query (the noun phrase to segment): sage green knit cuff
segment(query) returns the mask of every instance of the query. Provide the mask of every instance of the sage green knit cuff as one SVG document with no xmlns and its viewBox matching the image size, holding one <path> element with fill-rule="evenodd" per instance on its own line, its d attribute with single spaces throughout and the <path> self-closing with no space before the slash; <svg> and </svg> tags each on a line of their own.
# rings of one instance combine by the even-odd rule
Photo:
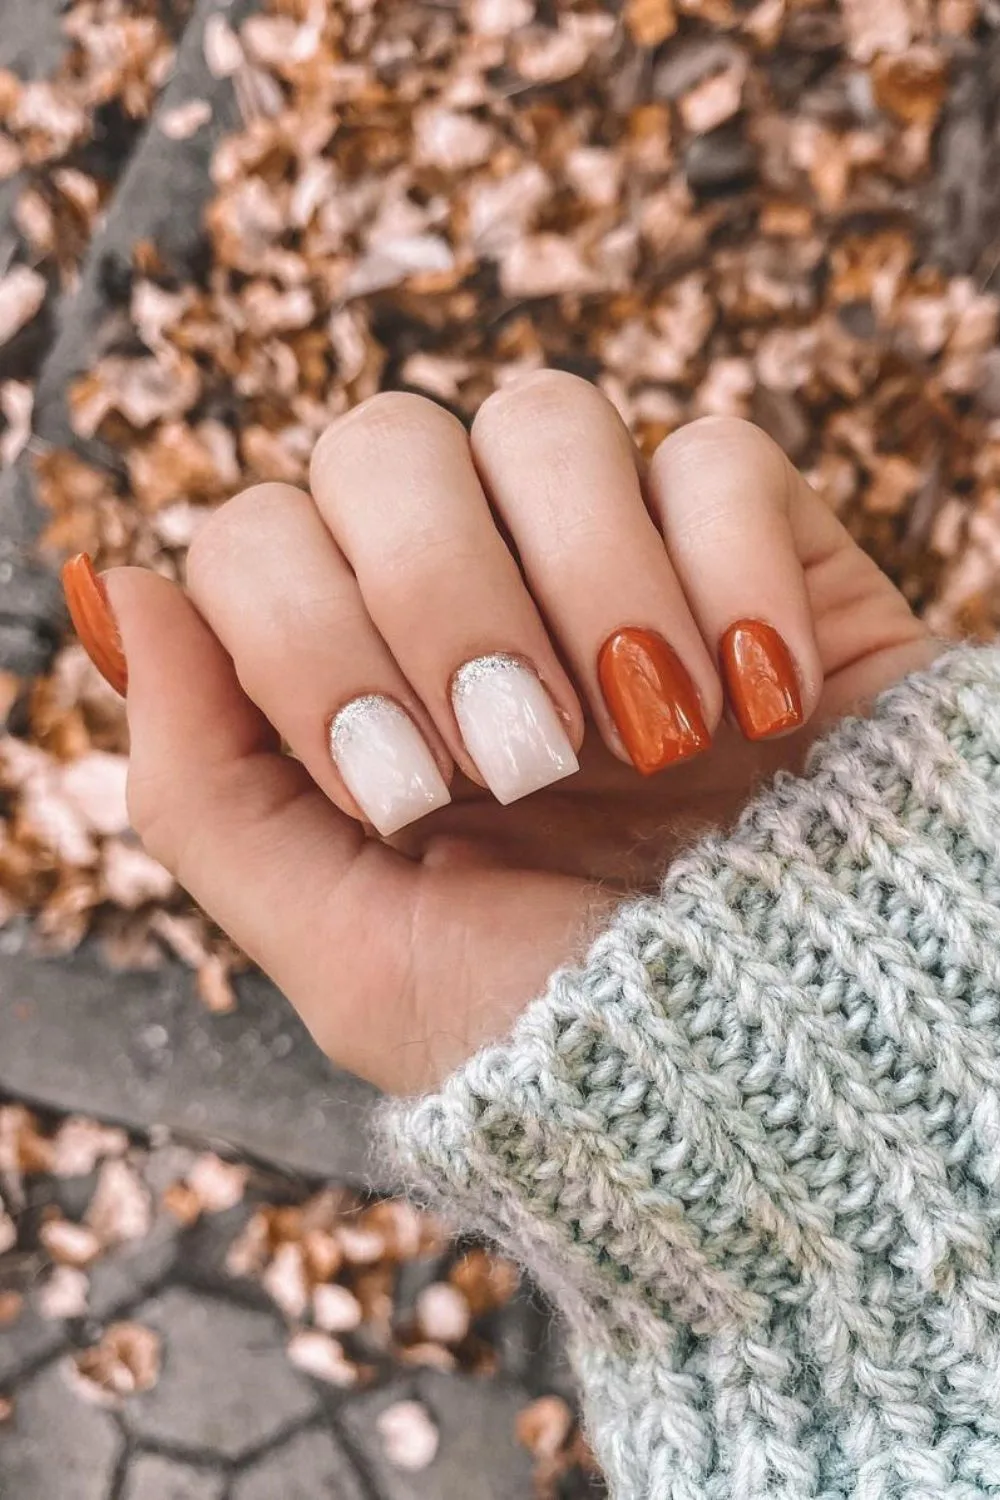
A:
<svg viewBox="0 0 1000 1500">
<path fill-rule="evenodd" d="M 984 1203 L 1000 1175 L 998 1024 L 1000 981 L 1000 650 L 962 646 L 883 694 L 869 718 L 844 720 L 812 750 L 803 776 L 780 774 L 727 835 L 708 836 L 671 866 L 658 897 L 625 904 L 579 969 L 557 973 L 505 1042 L 481 1051 L 433 1097 L 391 1108 L 386 1122 L 396 1163 L 417 1192 L 444 1204 L 461 1225 L 491 1234 L 548 1286 L 582 1337 L 629 1333 L 650 1344 L 681 1324 L 696 1335 L 763 1325 L 776 1298 L 803 1299 L 803 1282 L 822 1274 L 857 1279 L 866 1256 L 890 1258 L 911 1295 L 931 1291 L 961 1263 L 989 1266 L 997 1232 Z"/>
</svg>

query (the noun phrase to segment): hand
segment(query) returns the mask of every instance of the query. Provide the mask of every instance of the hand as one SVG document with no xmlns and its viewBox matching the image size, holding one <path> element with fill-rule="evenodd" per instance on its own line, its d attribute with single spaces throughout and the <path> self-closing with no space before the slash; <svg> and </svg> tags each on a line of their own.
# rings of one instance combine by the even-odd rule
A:
<svg viewBox="0 0 1000 1500">
<path fill-rule="evenodd" d="M 481 408 L 470 437 L 449 413 L 416 395 L 385 394 L 357 408 L 323 434 L 312 460 L 312 496 L 280 483 L 259 484 L 221 507 L 200 530 L 188 556 L 187 591 L 143 570 L 115 569 L 103 576 L 128 666 L 131 818 L 147 847 L 291 998 L 322 1047 L 340 1063 L 393 1090 L 427 1086 L 505 1026 L 625 893 L 654 888 L 680 838 L 736 815 L 762 775 L 798 764 L 817 729 L 933 657 L 936 649 L 902 598 L 763 432 L 733 419 L 703 419 L 666 439 L 643 476 L 626 429 L 598 390 L 569 375 L 544 371 L 496 394 Z M 86 642 L 92 625 L 73 609 Z"/>
</svg>

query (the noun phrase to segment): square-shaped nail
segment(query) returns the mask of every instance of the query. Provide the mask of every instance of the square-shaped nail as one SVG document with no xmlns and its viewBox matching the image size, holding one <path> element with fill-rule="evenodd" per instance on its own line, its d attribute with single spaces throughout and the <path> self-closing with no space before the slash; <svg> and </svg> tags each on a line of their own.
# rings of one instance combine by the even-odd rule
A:
<svg viewBox="0 0 1000 1500">
<path fill-rule="evenodd" d="M 744 619 L 734 623 L 723 636 L 719 649 L 720 663 L 729 700 L 742 732 L 747 739 L 756 741 L 792 730 L 803 723 L 802 700 L 795 665 L 788 647 L 782 637 L 774 627 L 760 620 Z"/>
<path fill-rule="evenodd" d="M 387 836 L 451 801 L 449 789 L 419 729 L 407 713 L 395 701 L 376 693 L 351 699 L 336 715 L 330 724 L 329 743 L 331 756 L 346 786 L 364 814 L 382 836 Z"/>
<path fill-rule="evenodd" d="M 499 653 L 473 659 L 457 670 L 452 683 L 452 699 L 457 722 L 469 754 L 496 799 L 505 805 L 577 772 L 579 763 L 552 701 L 536 673 L 526 663 L 511 655 Z"/>
<path fill-rule="evenodd" d="M 602 646 L 598 660 L 598 673 L 604 699 L 632 762 L 641 773 L 649 775 L 697 755 L 709 747 L 711 740 L 694 682 L 676 652 L 659 633 L 636 627 L 625 627 L 615 632 Z"/>
</svg>

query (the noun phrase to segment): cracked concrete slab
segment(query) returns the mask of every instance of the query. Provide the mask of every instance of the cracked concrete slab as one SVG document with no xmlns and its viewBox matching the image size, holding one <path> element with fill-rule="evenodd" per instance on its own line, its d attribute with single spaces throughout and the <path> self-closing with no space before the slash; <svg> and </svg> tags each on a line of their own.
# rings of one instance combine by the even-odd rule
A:
<svg viewBox="0 0 1000 1500">
<path fill-rule="evenodd" d="M 283 1332 L 275 1317 L 178 1287 L 142 1305 L 134 1314 L 135 1321 L 160 1333 L 163 1341 L 163 1364 L 159 1380 L 153 1389 L 128 1401 L 122 1416 L 134 1438 L 192 1456 L 214 1454 L 235 1462 L 278 1437 L 282 1431 L 307 1422 L 317 1409 L 317 1398 L 307 1381 L 292 1367 L 285 1352 Z"/>
<path fill-rule="evenodd" d="M 14 1418 L 0 1429 L 0 1492 L 5 1500 L 68 1500 L 67 1483 L 72 1484 L 72 1500 L 107 1500 L 122 1443 L 113 1418 L 105 1411 L 85 1401 L 71 1389 L 57 1361 L 18 1389 Z"/>
<path fill-rule="evenodd" d="M 102 966 L 95 952 L 85 949 L 65 959 L 39 960 L 17 949 L 0 953 L 0 1090 L 41 1105 L 103 1117 L 142 1131 L 162 1125 L 174 1133 L 227 1144 L 241 1152 L 300 1174 L 390 1187 L 370 1153 L 371 1113 L 378 1091 L 331 1065 L 319 1051 L 282 995 L 261 974 L 251 973 L 238 980 L 239 1007 L 229 1015 L 211 1015 L 196 996 L 191 973 L 172 963 L 152 972 L 115 973 Z"/>
</svg>

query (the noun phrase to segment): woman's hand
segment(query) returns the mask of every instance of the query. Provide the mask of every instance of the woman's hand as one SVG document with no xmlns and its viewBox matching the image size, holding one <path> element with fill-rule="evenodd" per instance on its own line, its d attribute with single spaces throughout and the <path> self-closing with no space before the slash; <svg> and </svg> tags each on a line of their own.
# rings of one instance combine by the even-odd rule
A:
<svg viewBox="0 0 1000 1500">
<path fill-rule="evenodd" d="M 497 393 L 481 408 L 470 437 L 449 413 L 416 395 L 383 394 L 334 423 L 315 448 L 311 495 L 279 483 L 259 484 L 220 508 L 200 530 L 188 558 L 187 593 L 152 573 L 122 568 L 103 575 L 128 665 L 131 818 L 145 845 L 286 992 L 331 1057 L 389 1089 L 413 1090 L 431 1083 L 508 1023 L 623 893 L 653 888 L 680 839 L 737 813 L 762 775 L 799 762 L 818 728 L 932 658 L 936 649 L 899 594 L 763 433 L 734 419 L 703 419 L 665 440 L 644 475 L 625 428 L 601 393 L 573 376 L 545 371 Z M 82 635 L 93 646 L 93 611 L 76 604 Z M 389 842 L 365 832 L 362 816 L 380 825 Z"/>
</svg>

